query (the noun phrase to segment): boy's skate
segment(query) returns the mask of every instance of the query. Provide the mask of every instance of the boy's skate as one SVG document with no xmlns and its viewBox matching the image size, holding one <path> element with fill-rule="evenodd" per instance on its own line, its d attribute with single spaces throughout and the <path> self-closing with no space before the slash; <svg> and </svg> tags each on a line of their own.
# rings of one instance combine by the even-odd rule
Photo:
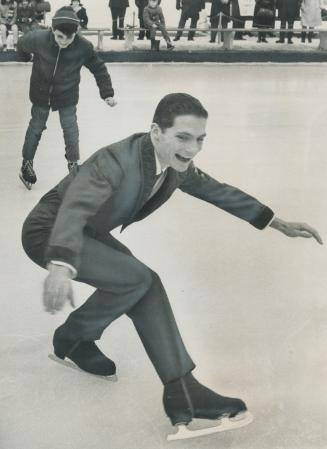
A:
<svg viewBox="0 0 327 449">
<path fill-rule="evenodd" d="M 245 403 L 239 399 L 225 397 L 218 394 L 206 387 L 202 385 L 190 374 L 165 385 L 163 400 L 165 410 L 173 425 L 178 427 L 177 433 L 168 436 L 168 440 L 186 439 L 210 434 L 243 427 L 251 423 L 253 419 L 252 415 L 248 412 Z M 187 427 L 194 418 L 203 419 L 215 420 L 217 425 L 212 427 L 195 430 L 189 430 Z"/>
<path fill-rule="evenodd" d="M 28 190 L 31 190 L 33 184 L 35 184 L 37 180 L 35 172 L 33 168 L 33 160 L 25 160 L 24 158 L 22 165 L 21 170 L 19 174 L 19 177 L 24 184 Z"/>
</svg>

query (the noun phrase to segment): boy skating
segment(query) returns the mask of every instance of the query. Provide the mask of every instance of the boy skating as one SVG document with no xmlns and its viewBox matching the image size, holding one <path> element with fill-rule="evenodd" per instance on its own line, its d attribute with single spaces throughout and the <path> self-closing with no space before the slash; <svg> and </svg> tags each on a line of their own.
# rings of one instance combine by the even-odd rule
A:
<svg viewBox="0 0 327 449">
<path fill-rule="evenodd" d="M 33 165 L 33 161 L 42 133 L 45 129 L 50 110 L 58 110 L 65 143 L 65 154 L 69 171 L 77 166 L 80 157 L 79 150 L 79 134 L 76 111 L 79 95 L 80 74 L 82 66 L 87 67 L 93 74 L 97 83 L 101 98 L 112 108 L 116 103 L 110 77 L 104 63 L 94 50 L 92 44 L 77 33 L 80 21 L 71 7 L 63 7 L 58 10 L 53 17 L 51 30 L 37 30 L 29 33 L 19 40 L 18 47 L 21 59 L 28 61 L 33 53 L 33 64 L 30 85 L 30 99 L 32 103 L 31 118 L 26 134 L 22 152 L 23 160 L 20 174 L 20 178 L 29 190 L 37 180 Z"/>
</svg>

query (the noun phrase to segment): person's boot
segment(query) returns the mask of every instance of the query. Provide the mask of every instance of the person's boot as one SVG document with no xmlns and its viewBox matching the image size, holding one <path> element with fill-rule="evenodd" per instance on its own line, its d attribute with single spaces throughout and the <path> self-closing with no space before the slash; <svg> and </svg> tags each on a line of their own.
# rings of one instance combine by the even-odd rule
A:
<svg viewBox="0 0 327 449">
<path fill-rule="evenodd" d="M 54 332 L 53 343 L 55 356 L 62 360 L 66 358 L 70 360 L 82 370 L 94 375 L 105 376 L 114 376 L 116 372 L 116 367 L 114 362 L 104 355 L 96 345 L 94 341 L 73 341 L 65 338 L 62 334 L 62 327 L 60 327 Z"/>
<path fill-rule="evenodd" d="M 301 42 L 304 43 L 305 43 L 306 37 L 306 32 L 301 32 Z"/>
<path fill-rule="evenodd" d="M 151 39 L 151 51 L 154 51 L 155 49 L 155 39 Z"/>
<path fill-rule="evenodd" d="M 211 37 L 209 42 L 211 43 L 215 43 L 217 34 L 217 32 L 213 31 L 211 31 L 211 35 L 210 35 Z"/>
<path fill-rule="evenodd" d="M 156 51 L 160 51 L 160 40 L 155 40 L 154 45 L 154 50 Z"/>
<path fill-rule="evenodd" d="M 311 30 L 308 34 L 308 42 L 311 43 L 312 41 L 313 33 Z"/>
<path fill-rule="evenodd" d="M 172 382 L 165 384 L 163 396 L 163 403 L 165 411 L 170 420 L 173 425 L 182 424 L 188 424 L 194 418 L 215 420 L 224 417 L 234 418 L 241 413 L 246 412 L 247 408 L 244 402 L 240 399 L 221 396 L 198 382 L 191 373 Z"/>
</svg>

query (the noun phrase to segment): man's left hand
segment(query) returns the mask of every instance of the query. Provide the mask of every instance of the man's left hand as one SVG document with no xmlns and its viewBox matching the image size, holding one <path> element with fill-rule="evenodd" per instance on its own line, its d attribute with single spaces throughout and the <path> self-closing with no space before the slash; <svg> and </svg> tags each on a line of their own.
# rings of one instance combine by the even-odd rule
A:
<svg viewBox="0 0 327 449">
<path fill-rule="evenodd" d="M 270 228 L 271 227 L 283 233 L 289 237 L 294 237 L 311 238 L 313 237 L 319 244 L 323 244 L 322 238 L 320 236 L 317 230 L 305 223 L 291 222 L 286 222 L 276 217 L 270 224 Z"/>
<path fill-rule="evenodd" d="M 103 101 L 107 102 L 105 103 L 111 107 L 113 107 L 117 105 L 117 102 L 114 97 L 108 97 Z"/>
</svg>

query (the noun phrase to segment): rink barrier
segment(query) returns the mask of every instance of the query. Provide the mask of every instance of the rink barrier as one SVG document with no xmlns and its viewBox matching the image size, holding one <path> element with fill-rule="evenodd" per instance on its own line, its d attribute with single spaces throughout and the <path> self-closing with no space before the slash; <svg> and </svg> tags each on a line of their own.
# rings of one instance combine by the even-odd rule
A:
<svg viewBox="0 0 327 449">
<path fill-rule="evenodd" d="M 319 44 L 318 49 L 325 51 L 327 50 L 327 29 L 317 28 L 312 29 L 292 28 L 251 28 L 223 28 L 220 27 L 216 28 L 210 28 L 206 29 L 200 28 L 185 28 L 181 29 L 177 28 L 166 28 L 167 32 L 173 32 L 182 31 L 186 34 L 190 31 L 205 33 L 209 33 L 212 31 L 218 31 L 218 44 L 223 40 L 223 44 L 222 46 L 224 50 L 232 50 L 235 32 L 250 33 L 255 35 L 260 32 L 264 32 L 274 34 L 277 38 L 280 33 L 284 33 L 287 38 L 287 32 L 297 33 L 306 32 L 304 33 L 312 32 L 319 35 Z M 125 32 L 125 49 L 129 51 L 135 49 L 134 42 L 135 33 L 141 31 L 148 31 L 144 28 L 130 27 L 118 28 L 120 30 Z"/>
<path fill-rule="evenodd" d="M 211 28 L 207 29 L 199 28 L 185 28 L 181 29 L 177 28 L 167 28 L 167 32 L 172 32 L 183 31 L 183 33 L 187 33 L 190 31 L 200 32 L 203 36 L 203 33 L 209 33 L 212 31 L 218 31 L 218 43 L 223 43 L 222 48 L 225 50 L 232 50 L 235 32 L 257 34 L 260 32 L 265 32 L 278 35 L 282 32 L 286 35 L 288 32 L 299 33 L 305 31 L 307 34 L 309 31 L 319 35 L 319 43 L 318 50 L 327 51 L 327 29 L 317 28 L 311 30 L 307 29 L 297 28 L 288 29 L 280 28 L 226 28 L 217 27 L 219 28 Z M 104 36 L 112 36 L 112 32 L 110 28 L 89 28 L 80 30 L 79 33 L 84 36 L 97 36 L 97 44 L 96 49 L 101 52 L 104 51 L 103 40 L 104 42 Z M 117 28 L 125 33 L 125 49 L 129 51 L 136 48 L 134 44 L 135 33 L 142 31 L 147 31 L 147 29 L 134 27 Z M 21 37 L 23 33 L 19 32 L 19 37 Z M 12 31 L 10 31 L 8 35 L 12 35 Z"/>
</svg>

